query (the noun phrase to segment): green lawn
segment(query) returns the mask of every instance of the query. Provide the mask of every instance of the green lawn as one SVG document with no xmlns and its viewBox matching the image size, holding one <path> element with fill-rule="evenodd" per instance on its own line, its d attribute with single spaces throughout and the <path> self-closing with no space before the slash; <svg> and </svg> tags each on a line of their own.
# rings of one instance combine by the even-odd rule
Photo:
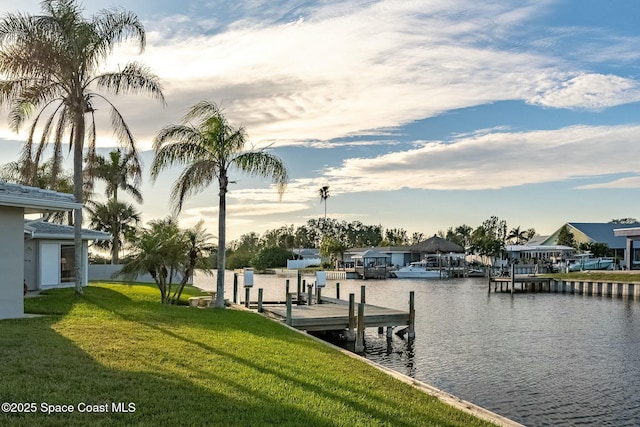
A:
<svg viewBox="0 0 640 427">
<path fill-rule="evenodd" d="M 579 272 L 561 273 L 546 275 L 547 276 L 557 280 L 576 281 L 606 282 L 617 283 L 640 283 L 640 272 L 632 271 L 624 271 L 620 272 L 614 271 L 589 271 L 587 272 Z"/>
<path fill-rule="evenodd" d="M 194 309 L 183 306 L 161 306 L 157 289 L 151 286 L 102 283 L 89 286 L 82 297 L 75 296 L 72 288 L 49 291 L 46 296 L 25 299 L 25 312 L 48 314 L 37 318 L 0 321 L 0 402 L 36 403 L 37 413 L 0 414 L 0 426 L 328 426 L 463 426 L 488 425 L 380 372 L 372 367 L 256 314 L 237 310 Z M 43 404 L 74 405 L 74 413 L 42 414 Z M 135 405 L 135 412 L 113 413 L 113 402 Z M 78 413 L 78 403 L 93 405 L 106 413 Z"/>
</svg>

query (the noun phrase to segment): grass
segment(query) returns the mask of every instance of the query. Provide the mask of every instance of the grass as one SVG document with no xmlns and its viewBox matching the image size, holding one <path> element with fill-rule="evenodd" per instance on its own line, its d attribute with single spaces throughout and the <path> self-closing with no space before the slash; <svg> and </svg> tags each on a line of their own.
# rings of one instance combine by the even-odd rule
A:
<svg viewBox="0 0 640 427">
<path fill-rule="evenodd" d="M 36 403 L 37 413 L 17 414 L 0 413 L 0 426 L 218 426 L 477 426 L 489 424 L 445 404 L 365 364 L 254 313 L 237 310 L 206 310 L 159 304 L 159 293 L 154 286 L 99 283 L 87 287 L 84 296 L 75 296 L 72 288 L 52 290 L 45 296 L 25 299 L 25 312 L 47 314 L 43 317 L 0 321 L 0 402 Z M 43 404 L 74 405 L 74 413 L 42 414 Z M 80 402 L 106 409 L 105 413 L 78 413 Z M 111 404 L 135 404 L 135 412 L 113 413 Z M 193 289 L 187 289 L 185 298 L 198 292 Z"/>
<path fill-rule="evenodd" d="M 604 271 L 586 271 L 584 272 L 575 272 L 544 275 L 546 277 L 550 277 L 556 280 L 575 281 L 609 282 L 614 283 L 640 283 L 640 272 L 626 272 Z"/>
</svg>

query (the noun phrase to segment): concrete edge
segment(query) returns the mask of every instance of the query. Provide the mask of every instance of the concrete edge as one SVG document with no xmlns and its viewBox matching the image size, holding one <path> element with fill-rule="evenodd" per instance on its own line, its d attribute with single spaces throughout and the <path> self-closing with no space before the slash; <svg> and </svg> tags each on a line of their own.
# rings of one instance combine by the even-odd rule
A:
<svg viewBox="0 0 640 427">
<path fill-rule="evenodd" d="M 280 321 L 248 309 L 242 305 L 232 303 L 231 306 L 236 309 L 253 312 L 265 318 L 275 322 L 291 330 L 301 334 L 338 351 L 352 358 L 365 363 L 389 375 L 398 380 L 410 385 L 419 390 L 429 395 L 436 397 L 442 402 L 462 411 L 478 418 L 495 424 L 502 427 L 527 427 L 522 424 L 516 422 L 480 406 L 464 400 L 430 385 L 381 365 L 349 351 L 302 331 L 292 327 Z"/>
</svg>

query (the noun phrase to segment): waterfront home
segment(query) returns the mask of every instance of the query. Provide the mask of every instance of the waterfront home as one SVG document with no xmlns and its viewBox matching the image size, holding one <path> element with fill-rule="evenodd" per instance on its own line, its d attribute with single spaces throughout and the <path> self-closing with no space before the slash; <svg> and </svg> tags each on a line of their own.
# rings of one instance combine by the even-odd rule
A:
<svg viewBox="0 0 640 427">
<path fill-rule="evenodd" d="M 568 231 L 572 233 L 575 241 L 578 245 L 582 243 L 603 243 L 607 245 L 612 252 L 612 256 L 621 259 L 627 259 L 626 248 L 626 238 L 622 235 L 613 233 L 615 229 L 637 228 L 640 227 L 640 223 L 625 224 L 607 223 L 590 223 L 568 222 L 546 238 L 539 244 L 544 246 L 557 245 L 558 237 L 562 229 L 566 226 Z M 639 252 L 636 248 L 631 255 L 630 260 L 638 259 Z"/>
<path fill-rule="evenodd" d="M 24 262 L 25 246 L 24 233 L 25 229 L 24 218 L 25 214 L 39 214 L 60 211 L 67 211 L 83 207 L 76 202 L 73 195 L 10 183 L 0 182 L 0 270 L 2 274 L 0 281 L 0 319 L 9 318 L 18 318 L 24 316 L 24 305 L 23 301 L 24 289 Z"/>
</svg>

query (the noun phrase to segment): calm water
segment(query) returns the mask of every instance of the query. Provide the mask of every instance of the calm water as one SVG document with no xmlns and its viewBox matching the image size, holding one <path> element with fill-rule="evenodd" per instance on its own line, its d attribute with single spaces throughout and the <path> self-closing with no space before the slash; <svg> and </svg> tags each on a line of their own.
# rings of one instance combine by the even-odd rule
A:
<svg viewBox="0 0 640 427">
<path fill-rule="evenodd" d="M 358 302 L 361 285 L 366 285 L 367 303 L 408 310 L 409 291 L 415 291 L 416 317 L 416 340 L 411 345 L 395 335 L 390 343 L 374 329 L 368 329 L 365 339 L 365 357 L 529 426 L 640 426 L 640 301 L 614 298 L 555 294 L 487 294 L 487 283 L 482 279 L 424 280 L 390 280 L 375 281 L 342 280 L 340 287 L 341 298 L 348 299 L 348 293 L 355 293 Z M 257 287 L 263 287 L 265 300 L 284 299 L 285 278 L 259 275 L 255 279 L 252 300 L 257 298 Z M 196 285 L 212 289 L 215 285 L 215 279 L 196 277 Z M 232 299 L 233 281 L 231 275 L 226 282 L 225 298 Z M 322 294 L 335 297 L 335 281 L 330 281 Z M 240 287 L 241 299 L 245 291 Z"/>
</svg>

